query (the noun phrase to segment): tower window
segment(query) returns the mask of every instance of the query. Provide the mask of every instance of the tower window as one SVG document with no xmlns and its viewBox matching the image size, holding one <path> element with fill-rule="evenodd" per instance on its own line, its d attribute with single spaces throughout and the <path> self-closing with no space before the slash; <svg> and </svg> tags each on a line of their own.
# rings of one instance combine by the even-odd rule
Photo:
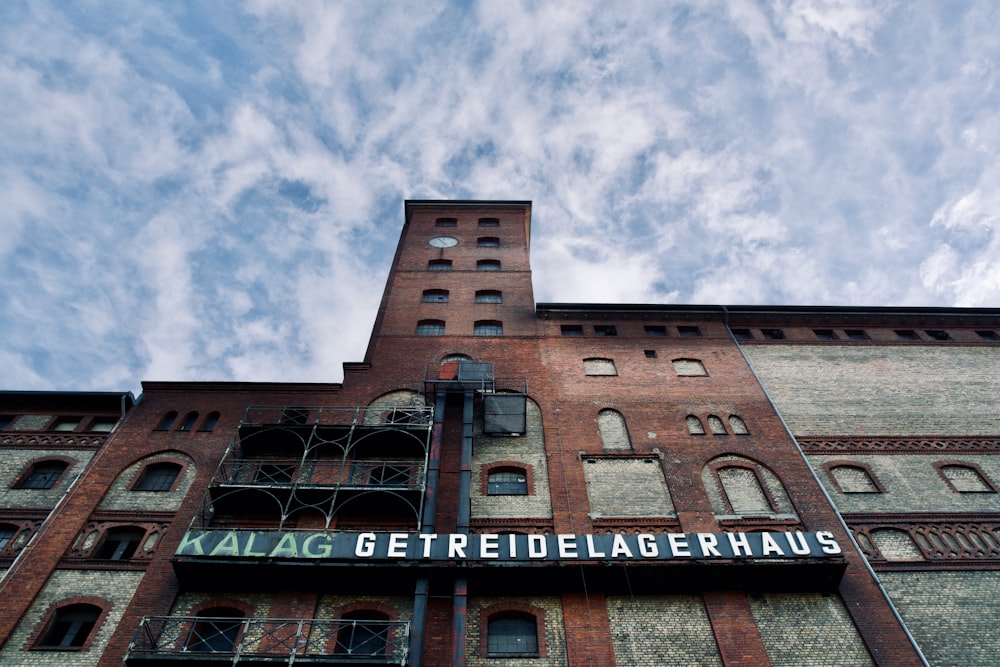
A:
<svg viewBox="0 0 1000 667">
<path fill-rule="evenodd" d="M 161 419 L 155 430 L 160 431 L 164 431 L 169 430 L 178 416 L 176 411 L 168 411 Z"/>
<path fill-rule="evenodd" d="M 437 218 L 435 222 L 435 227 L 457 227 L 457 218 Z"/>
<path fill-rule="evenodd" d="M 452 271 L 452 260 L 436 259 L 428 261 L 428 271 Z"/>
<path fill-rule="evenodd" d="M 477 271 L 500 271 L 501 265 L 499 261 L 495 260 L 479 260 L 477 263 Z"/>
<path fill-rule="evenodd" d="M 846 329 L 845 332 L 849 340 L 856 341 L 865 341 L 870 340 L 867 334 L 864 330 L 858 329 Z"/>
<path fill-rule="evenodd" d="M 657 358 L 657 354 L 655 350 L 644 350 L 644 354 L 645 358 Z"/>
<path fill-rule="evenodd" d="M 782 329 L 762 329 L 761 332 L 765 339 L 772 340 L 781 340 L 785 339 L 785 335 Z"/>
<path fill-rule="evenodd" d="M 996 331 L 990 330 L 977 330 L 976 333 L 982 340 L 987 341 L 993 342 L 1000 341 L 1000 335 L 998 335 Z"/>
<path fill-rule="evenodd" d="M 481 321 L 476 321 L 474 325 L 474 336 L 503 336 L 503 327 L 502 322 L 491 320 L 483 320 Z"/>
<path fill-rule="evenodd" d="M 644 327 L 645 333 L 647 336 L 662 337 L 668 336 L 667 335 L 666 327 L 661 325 L 648 325 Z"/>
<path fill-rule="evenodd" d="M 700 337 L 702 334 L 698 326 L 678 326 L 678 332 L 680 336 L 685 337 Z"/>
<path fill-rule="evenodd" d="M 182 431 L 189 431 L 193 430 L 198 417 L 198 412 L 188 412 L 185 416 L 181 424 L 179 425 L 177 430 Z"/>
<path fill-rule="evenodd" d="M 475 303 L 502 303 L 502 292 L 495 290 L 478 290 L 475 295 Z"/>
<path fill-rule="evenodd" d="M 615 325 L 594 325 L 594 331 L 595 335 L 600 336 L 617 336 L 617 329 Z"/>
<path fill-rule="evenodd" d="M 731 330 L 734 337 L 738 340 L 749 340 L 754 339 L 750 329 L 742 328 L 734 329 Z"/>
<path fill-rule="evenodd" d="M 430 336 L 445 335 L 445 322 L 441 320 L 422 320 L 418 322 L 416 329 L 416 335 Z"/>
<path fill-rule="evenodd" d="M 500 239 L 497 237 L 479 237 L 477 240 L 477 247 L 500 247 Z"/>
<path fill-rule="evenodd" d="M 560 330 L 562 336 L 583 336 L 583 329 L 582 325 L 561 325 Z"/>
<path fill-rule="evenodd" d="M 220 412 L 214 411 L 207 415 L 199 430 L 202 432 L 210 432 L 214 430 L 220 418 Z"/>
<path fill-rule="evenodd" d="M 431 289 L 429 290 L 424 290 L 422 294 L 422 302 L 433 303 L 447 303 L 449 300 L 449 291 L 440 289 Z"/>
<path fill-rule="evenodd" d="M 946 330 L 925 330 L 925 333 L 932 339 L 938 341 L 946 341 L 951 340 L 951 337 Z"/>
<path fill-rule="evenodd" d="M 827 341 L 837 340 L 836 333 L 831 329 L 814 329 L 813 332 L 818 340 L 822 340 Z"/>
<path fill-rule="evenodd" d="M 478 227 L 500 227 L 500 220 L 497 218 L 480 218 L 478 221 Z"/>
</svg>

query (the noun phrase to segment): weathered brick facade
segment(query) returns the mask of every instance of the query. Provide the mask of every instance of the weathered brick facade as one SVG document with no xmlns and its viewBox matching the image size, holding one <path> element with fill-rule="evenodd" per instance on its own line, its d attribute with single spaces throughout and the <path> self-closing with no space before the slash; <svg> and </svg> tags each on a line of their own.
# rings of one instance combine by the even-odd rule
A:
<svg viewBox="0 0 1000 667">
<path fill-rule="evenodd" d="M 346 364 L 343 384 L 146 382 L 141 395 L 8 392 L 0 396 L 0 663 L 16 665 L 92 664 L 109 667 L 269 660 L 441 666 L 920 665 L 992 665 L 1000 552 L 1000 436 L 995 408 L 1000 362 L 1000 313 L 986 310 L 787 308 L 534 303 L 529 262 L 529 202 L 410 202 L 365 361 Z M 923 332 L 903 344 L 898 330 Z"/>
</svg>

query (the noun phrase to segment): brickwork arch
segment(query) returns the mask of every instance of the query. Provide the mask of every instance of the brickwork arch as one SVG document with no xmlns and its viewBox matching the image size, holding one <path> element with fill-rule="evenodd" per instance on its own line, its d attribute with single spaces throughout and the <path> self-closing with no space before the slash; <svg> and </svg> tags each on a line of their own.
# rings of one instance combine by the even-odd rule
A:
<svg viewBox="0 0 1000 667">
<path fill-rule="evenodd" d="M 495 603 L 480 609 L 479 621 L 480 637 L 478 651 L 479 657 L 485 658 L 489 656 L 489 634 L 488 630 L 490 621 L 500 618 L 513 616 L 534 619 L 537 639 L 537 654 L 529 654 L 524 657 L 536 656 L 540 658 L 548 658 L 548 649 L 546 639 L 546 613 L 544 609 L 525 603 L 513 601 Z"/>
<path fill-rule="evenodd" d="M 784 486 L 776 474 L 764 465 L 750 457 L 728 454 L 711 459 L 702 469 L 702 482 L 711 502 L 714 513 L 718 516 L 758 516 L 795 515 L 794 508 Z"/>
<path fill-rule="evenodd" d="M 187 494 L 196 475 L 197 468 L 191 456 L 173 448 L 152 453 L 134 460 L 121 471 L 108 489 L 100 503 L 98 508 L 102 510 L 127 510 L 132 511 L 177 509 Z M 167 463 L 181 466 L 171 488 L 165 491 L 145 491 L 137 488 L 148 466 Z"/>
<path fill-rule="evenodd" d="M 88 651 L 91 647 L 109 613 L 114 606 L 112 602 L 96 596 L 74 596 L 58 600 L 50 605 L 28 638 L 24 646 L 25 651 L 41 647 L 51 651 L 52 647 L 42 647 L 40 643 L 45 639 L 45 635 L 49 630 L 61 611 L 78 605 L 96 608 L 97 612 L 93 625 L 88 631 L 87 637 L 80 646 L 66 647 L 61 650 L 74 651 Z"/>
</svg>

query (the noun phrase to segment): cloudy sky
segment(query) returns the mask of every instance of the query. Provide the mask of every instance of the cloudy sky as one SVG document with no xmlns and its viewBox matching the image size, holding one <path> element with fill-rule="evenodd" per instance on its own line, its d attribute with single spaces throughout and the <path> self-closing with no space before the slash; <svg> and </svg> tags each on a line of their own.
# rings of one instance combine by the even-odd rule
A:
<svg viewBox="0 0 1000 667">
<path fill-rule="evenodd" d="M 401 225 L 404 199 L 520 199 L 533 201 L 532 262 L 537 300 L 571 302 L 1000 306 L 1000 9 L 995 1 L 770 0 L 566 2 L 321 2 L 273 0 L 238 2 L 6 2 L 0 3 L 0 355 L 3 389 L 138 390 L 140 380 L 340 381 L 342 362 L 361 360 Z"/>
</svg>

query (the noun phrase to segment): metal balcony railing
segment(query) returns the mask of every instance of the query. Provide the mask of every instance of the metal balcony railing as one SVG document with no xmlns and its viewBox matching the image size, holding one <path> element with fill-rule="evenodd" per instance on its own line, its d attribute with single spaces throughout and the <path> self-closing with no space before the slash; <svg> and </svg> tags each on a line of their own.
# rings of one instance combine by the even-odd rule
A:
<svg viewBox="0 0 1000 667">
<path fill-rule="evenodd" d="M 366 489 L 389 488 L 400 490 L 411 489 L 423 489 L 425 465 L 423 460 L 377 460 L 279 459 L 246 459 L 230 458 L 223 461 L 211 485 L 215 486 L 224 485 L 256 487 L 290 487 L 300 488 L 319 487 L 362 488 Z"/>
<path fill-rule="evenodd" d="M 247 408 L 241 426 L 280 426 L 292 428 L 306 426 L 389 426 L 399 428 L 428 428 L 433 422 L 433 407 L 422 405 L 384 407 L 362 406 L 341 407 L 337 406 L 265 406 L 255 405 Z"/>
<path fill-rule="evenodd" d="M 296 619 L 185 617 L 144 617 L 127 651 L 126 661 L 147 663 L 155 659 L 172 660 L 186 658 L 194 660 L 227 662 L 234 664 L 260 662 L 296 664 L 296 663 L 405 665 L 407 660 L 410 622 L 398 621 L 354 619 L 321 620 L 317 619 Z"/>
</svg>

